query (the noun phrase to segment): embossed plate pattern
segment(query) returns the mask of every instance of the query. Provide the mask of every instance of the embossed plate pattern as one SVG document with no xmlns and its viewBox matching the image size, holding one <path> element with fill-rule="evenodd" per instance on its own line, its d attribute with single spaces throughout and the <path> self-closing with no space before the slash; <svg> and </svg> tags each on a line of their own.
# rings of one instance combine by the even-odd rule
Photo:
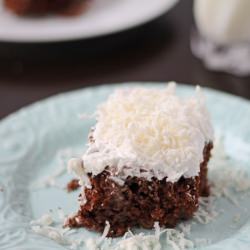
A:
<svg viewBox="0 0 250 250">
<path fill-rule="evenodd" d="M 128 84 L 94 87 L 58 95 L 34 104 L 11 115 L 0 122 L 0 188 L 4 189 L 0 193 L 0 250 L 32 250 L 67 249 L 53 241 L 33 233 L 30 229 L 29 223 L 32 218 L 36 218 L 49 210 L 62 207 L 67 213 L 77 211 L 77 192 L 70 194 L 58 188 L 50 188 L 37 190 L 32 188 L 32 183 L 40 178 L 53 172 L 58 163 L 56 157 L 58 150 L 70 148 L 83 150 L 89 128 L 94 122 L 90 120 L 84 121 L 78 118 L 78 114 L 85 113 L 92 114 L 95 110 L 97 105 L 104 100 L 117 87 L 131 86 L 132 82 Z M 225 139 L 225 147 L 227 152 L 237 164 L 244 166 L 246 171 L 250 172 L 250 103 L 243 99 L 209 89 L 204 90 L 207 100 L 207 105 L 211 113 L 215 130 L 223 135 Z M 211 244 L 204 249 L 228 250 L 239 249 L 250 249 L 250 203 L 249 198 L 240 201 L 245 210 L 232 205 L 223 199 L 219 203 L 219 207 L 225 211 L 217 220 L 207 225 L 194 224 L 191 237 L 207 237 L 211 239 Z M 177 91 L 182 95 L 189 95 L 193 92 L 193 88 L 181 84 Z M 241 219 L 234 227 L 230 226 L 235 213 L 241 213 Z M 87 236 L 96 237 L 97 234 L 80 229 Z M 163 87 L 163 84 L 151 83 L 147 86 Z M 65 184 L 69 177 L 65 177 L 60 181 Z"/>
</svg>

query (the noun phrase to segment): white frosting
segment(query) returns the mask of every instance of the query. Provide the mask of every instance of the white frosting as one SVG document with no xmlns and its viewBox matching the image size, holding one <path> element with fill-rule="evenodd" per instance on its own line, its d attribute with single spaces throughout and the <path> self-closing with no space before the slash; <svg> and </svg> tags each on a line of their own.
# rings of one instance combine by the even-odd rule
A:
<svg viewBox="0 0 250 250">
<path fill-rule="evenodd" d="M 86 172 L 84 170 L 83 163 L 81 159 L 77 158 L 73 158 L 69 160 L 68 165 L 68 172 L 71 173 L 76 173 L 74 174 L 78 177 L 80 177 L 79 184 L 80 185 L 90 187 L 91 185 L 89 180 L 86 175 Z M 84 198 L 83 196 L 82 198 Z"/>
<path fill-rule="evenodd" d="M 82 157 L 83 165 L 76 160 L 72 161 L 72 167 L 68 164 L 71 169 L 77 168 L 78 176 L 83 179 L 83 171 L 95 175 L 100 174 L 108 165 L 112 175 L 124 180 L 129 176 L 146 177 L 149 181 L 153 176 L 162 179 L 167 176 L 169 181 L 174 182 L 178 180 L 181 176 L 190 177 L 198 175 L 200 168 L 200 164 L 203 160 L 203 149 L 206 143 L 213 139 L 213 132 L 208 113 L 199 87 L 196 88 L 196 95 L 186 99 L 182 99 L 175 94 L 175 83 L 170 83 L 165 89 L 136 88 L 117 90 L 108 98 L 107 102 L 101 105 L 98 109 L 96 115 L 97 122 L 95 127 L 91 134 L 94 141 L 90 141 L 88 149 Z"/>
</svg>

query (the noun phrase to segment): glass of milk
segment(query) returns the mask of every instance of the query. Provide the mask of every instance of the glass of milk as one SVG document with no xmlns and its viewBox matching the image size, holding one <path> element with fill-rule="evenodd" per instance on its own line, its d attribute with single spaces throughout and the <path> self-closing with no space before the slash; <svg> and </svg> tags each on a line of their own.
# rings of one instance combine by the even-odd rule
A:
<svg viewBox="0 0 250 250">
<path fill-rule="evenodd" d="M 191 47 L 193 54 L 202 59 L 207 68 L 212 69 L 210 70 L 224 71 L 237 75 L 242 76 L 250 75 L 250 0 L 194 0 L 194 15 L 197 31 L 194 31 L 191 38 Z"/>
</svg>

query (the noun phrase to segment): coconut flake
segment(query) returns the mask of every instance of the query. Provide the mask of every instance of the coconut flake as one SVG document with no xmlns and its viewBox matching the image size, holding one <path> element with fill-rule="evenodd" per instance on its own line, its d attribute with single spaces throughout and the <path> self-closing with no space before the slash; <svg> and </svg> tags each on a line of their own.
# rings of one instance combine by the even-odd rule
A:
<svg viewBox="0 0 250 250">
<path fill-rule="evenodd" d="M 194 243 L 190 240 L 186 238 L 185 237 L 184 233 L 174 229 L 168 229 L 167 232 L 166 236 L 167 246 L 174 250 L 184 250 L 189 248 L 193 248 L 194 247 Z"/>
<path fill-rule="evenodd" d="M 188 177 L 192 177 L 198 175 L 200 168 L 200 164 L 203 160 L 203 149 L 205 144 L 213 139 L 213 131 L 200 87 L 197 86 L 196 95 L 190 98 L 182 99 L 175 94 L 175 83 L 171 83 L 164 89 L 137 88 L 117 90 L 108 99 L 105 103 L 99 106 L 96 113 L 97 122 L 95 128 L 91 132 L 91 139 L 86 152 L 78 162 L 78 167 L 82 164 L 85 168 L 79 170 L 95 175 L 100 174 L 108 165 L 112 175 L 124 181 L 129 176 L 133 176 L 144 177 L 150 180 L 153 176 L 162 179 L 168 175 L 168 181 L 176 182 L 181 176 Z M 81 180 L 85 174 L 79 172 L 78 176 Z M 70 164 L 74 165 L 76 160 Z"/>
<path fill-rule="evenodd" d="M 49 238 L 53 240 L 62 245 L 67 245 L 71 244 L 63 235 L 60 229 L 54 227 L 44 226 L 32 226 L 31 228 L 34 232 L 38 234 Z"/>
<path fill-rule="evenodd" d="M 190 235 L 191 231 L 191 223 L 185 223 L 183 222 L 178 225 L 178 226 L 181 232 L 182 232 L 186 235 Z"/>
<path fill-rule="evenodd" d="M 82 160 L 78 158 L 72 158 L 68 163 L 68 172 L 71 173 L 75 173 L 76 176 L 81 176 L 85 174 L 83 166 Z"/>
<path fill-rule="evenodd" d="M 161 231 L 159 224 L 159 222 L 155 222 L 154 225 L 155 232 L 155 236 L 156 236 L 158 240 L 160 239 Z"/>
<path fill-rule="evenodd" d="M 105 223 L 106 224 L 102 235 L 101 237 L 98 241 L 98 245 L 100 245 L 107 236 L 110 229 L 110 224 L 107 220 Z"/>
<path fill-rule="evenodd" d="M 195 220 L 202 224 L 207 224 L 215 220 L 215 219 L 219 214 L 214 205 L 213 199 L 209 197 L 209 198 L 204 197 L 200 197 L 199 200 L 199 208 L 197 212 L 195 212 L 194 217 Z"/>
<path fill-rule="evenodd" d="M 119 241 L 113 249 L 114 250 L 135 250 L 146 249 L 159 250 L 161 249 L 161 245 L 159 241 L 155 235 L 145 235 L 141 233 L 141 234 L 134 235 L 126 239 Z"/>
<path fill-rule="evenodd" d="M 115 176 L 110 176 L 109 179 L 113 181 L 120 186 L 123 186 L 125 182 L 123 182 L 125 181 L 120 178 Z"/>
<path fill-rule="evenodd" d="M 47 214 L 42 215 L 39 219 L 35 220 L 33 220 L 29 223 L 32 225 L 50 226 L 53 222 L 54 222 L 52 217 L 51 214 L 45 213 Z"/>
</svg>

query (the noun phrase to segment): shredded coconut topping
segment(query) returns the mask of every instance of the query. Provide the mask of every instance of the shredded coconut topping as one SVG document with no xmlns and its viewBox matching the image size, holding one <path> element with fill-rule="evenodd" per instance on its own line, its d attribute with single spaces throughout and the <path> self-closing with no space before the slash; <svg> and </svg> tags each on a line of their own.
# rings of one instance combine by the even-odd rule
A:
<svg viewBox="0 0 250 250">
<path fill-rule="evenodd" d="M 181 176 L 188 177 L 197 176 L 200 169 L 200 164 L 203 160 L 203 149 L 205 144 L 213 139 L 213 131 L 200 87 L 196 87 L 196 95 L 186 99 L 178 97 L 175 93 L 175 83 L 169 83 L 166 89 L 137 88 L 117 90 L 108 98 L 107 102 L 101 105 L 97 110 L 96 116 L 97 122 L 95 127 L 91 132 L 89 145 L 88 149 L 82 158 L 85 173 L 99 174 L 108 166 L 113 176 L 116 176 L 123 180 L 128 176 L 133 176 L 144 177 L 150 180 L 153 176 L 162 179 L 167 176 L 169 181 L 176 182 Z M 69 168 L 75 169 L 76 160 L 71 162 L 74 166 Z M 79 177 L 83 179 L 83 174 L 80 173 Z M 77 166 L 81 166 L 78 161 Z M 75 171 L 76 175 L 80 171 Z"/>
</svg>

